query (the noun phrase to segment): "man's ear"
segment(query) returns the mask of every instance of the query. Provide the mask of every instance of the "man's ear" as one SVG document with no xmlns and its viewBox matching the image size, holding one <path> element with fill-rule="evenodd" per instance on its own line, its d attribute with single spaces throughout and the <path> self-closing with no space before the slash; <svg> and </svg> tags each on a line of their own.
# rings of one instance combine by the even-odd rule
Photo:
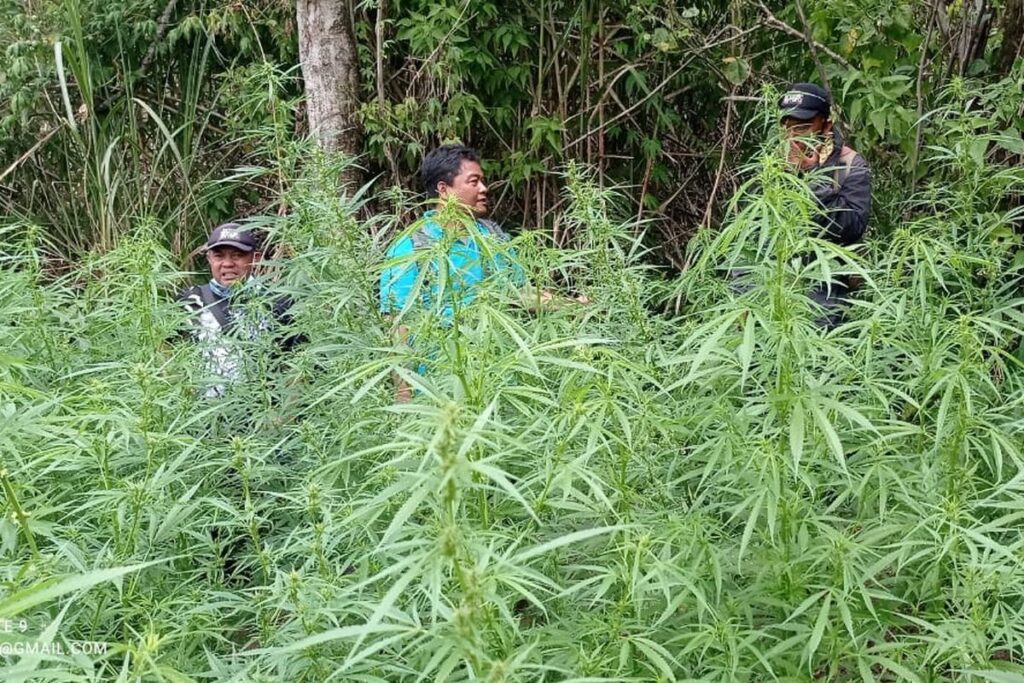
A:
<svg viewBox="0 0 1024 683">
<path fill-rule="evenodd" d="M 443 199 L 445 198 L 447 194 L 449 189 L 449 185 L 444 181 L 439 181 L 436 186 L 438 198 Z"/>
</svg>

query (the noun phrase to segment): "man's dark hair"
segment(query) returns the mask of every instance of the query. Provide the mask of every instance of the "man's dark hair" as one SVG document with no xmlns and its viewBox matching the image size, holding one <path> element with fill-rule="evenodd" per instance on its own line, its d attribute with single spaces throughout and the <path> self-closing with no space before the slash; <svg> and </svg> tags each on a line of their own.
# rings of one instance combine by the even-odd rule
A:
<svg viewBox="0 0 1024 683">
<path fill-rule="evenodd" d="M 436 148 L 429 152 L 423 159 L 420 169 L 420 179 L 426 196 L 432 199 L 438 196 L 437 186 L 439 182 L 452 183 L 458 174 L 463 161 L 479 162 L 479 156 L 475 149 L 463 145 L 447 144 Z"/>
</svg>

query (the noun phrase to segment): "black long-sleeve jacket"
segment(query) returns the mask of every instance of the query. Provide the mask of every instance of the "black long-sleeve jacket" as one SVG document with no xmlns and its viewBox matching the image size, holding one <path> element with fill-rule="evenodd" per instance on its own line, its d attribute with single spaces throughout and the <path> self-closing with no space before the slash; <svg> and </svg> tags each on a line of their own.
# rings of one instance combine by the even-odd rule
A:
<svg viewBox="0 0 1024 683">
<path fill-rule="evenodd" d="M 820 172 L 811 182 L 811 188 L 823 210 L 815 220 L 823 227 L 827 239 L 843 246 L 848 246 L 861 240 L 867 229 L 871 205 L 871 174 L 869 166 L 862 156 L 850 148 L 845 146 L 840 132 L 836 130 L 834 134 L 835 151 L 819 168 Z"/>
</svg>

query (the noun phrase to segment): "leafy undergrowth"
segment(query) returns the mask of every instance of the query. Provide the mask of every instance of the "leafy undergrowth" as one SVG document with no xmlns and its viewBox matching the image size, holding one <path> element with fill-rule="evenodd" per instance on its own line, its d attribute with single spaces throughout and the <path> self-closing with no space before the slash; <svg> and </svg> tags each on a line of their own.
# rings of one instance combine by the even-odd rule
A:
<svg viewBox="0 0 1024 683">
<path fill-rule="evenodd" d="M 268 339 L 243 340 L 249 378 L 220 400 L 197 399 L 205 380 L 197 349 L 173 339 L 184 317 L 169 299 L 181 281 L 151 225 L 57 278 L 46 270 L 44 241 L 36 230 L 8 230 L 0 278 L 0 444 L 4 498 L 1 618 L 13 621 L 2 642 L 109 642 L 107 653 L 8 656 L 4 681 L 426 681 L 705 680 L 1022 681 L 1024 657 L 1024 382 L 1020 344 L 1024 328 L 1012 200 L 1024 187 L 1020 168 L 988 166 L 975 141 L 987 134 L 966 123 L 935 156 L 946 159 L 945 176 L 898 206 L 900 224 L 875 226 L 868 250 L 842 251 L 812 237 L 810 195 L 768 149 L 755 164 L 727 225 L 695 242 L 692 269 L 670 282 L 646 266 L 633 229 L 608 212 L 616 200 L 570 168 L 564 223 L 577 248 L 557 252 L 525 233 L 513 242 L 534 284 L 582 291 L 593 303 L 530 308 L 498 281 L 444 326 L 429 314 L 408 314 L 415 349 L 396 347 L 373 291 L 385 244 L 315 177 L 293 183 L 287 201 L 293 213 L 268 225 L 291 253 L 265 285 L 296 296 L 296 324 L 310 340 L 295 354 L 278 359 Z M 807 289 L 842 272 L 864 280 L 842 326 L 828 333 L 817 326 Z M 418 386 L 414 402 L 395 405 L 392 376 L 398 370 Z M 726 272 L 747 266 L 754 286 L 738 294 Z"/>
</svg>

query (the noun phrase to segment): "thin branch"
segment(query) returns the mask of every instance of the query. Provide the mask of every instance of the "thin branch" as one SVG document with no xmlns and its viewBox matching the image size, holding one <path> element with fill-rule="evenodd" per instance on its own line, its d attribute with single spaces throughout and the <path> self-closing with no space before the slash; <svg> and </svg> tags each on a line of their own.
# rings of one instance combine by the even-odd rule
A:
<svg viewBox="0 0 1024 683">
<path fill-rule="evenodd" d="M 384 65 L 384 44 L 385 0 L 378 0 L 375 22 L 375 62 L 377 86 L 377 96 L 378 104 L 382 112 L 386 103 L 385 90 Z"/>
<path fill-rule="evenodd" d="M 438 44 L 431 53 L 421 64 L 415 73 L 407 86 L 406 93 L 407 97 L 413 95 L 413 88 L 421 77 L 424 71 L 434 60 L 441 52 L 451 38 L 457 31 L 464 20 L 467 22 L 473 16 L 467 17 L 467 12 L 469 8 L 469 0 L 465 0 L 459 14 L 444 37 Z"/>
<path fill-rule="evenodd" d="M 738 31 L 729 37 L 704 44 L 690 51 L 685 62 L 669 75 L 642 99 L 620 113 L 614 118 L 599 125 L 572 141 L 569 145 L 575 145 L 632 112 L 660 90 L 695 59 L 697 55 L 713 48 L 742 38 L 756 30 L 755 26 L 754 28 Z M 612 72 L 613 75 L 598 102 L 603 103 L 618 80 L 636 66 L 635 64 L 624 64 Z M 597 113 L 597 108 L 591 107 L 587 122 L 592 122 Z M 567 123 L 578 116 L 583 116 L 585 112 L 581 111 L 570 116 L 566 121 Z M 678 91 L 672 94 L 668 99 L 684 91 Z M 761 101 L 755 98 L 751 101 Z M 603 78 L 598 82 L 604 82 Z"/>
<path fill-rule="evenodd" d="M 727 111 L 725 125 L 722 140 L 722 147 L 714 182 L 706 207 L 704 217 L 702 221 L 702 226 L 710 227 L 710 223 L 714 204 L 724 169 L 733 116 L 735 107 L 732 100 L 728 100 L 726 107 Z M 734 96 L 736 89 L 734 85 L 731 95 Z"/>
<path fill-rule="evenodd" d="M 170 25 L 173 13 L 177 4 L 177 0 L 169 0 L 158 22 L 157 33 L 141 63 L 140 68 L 140 73 L 145 73 L 156 54 L 159 44 L 163 39 Z"/>
<path fill-rule="evenodd" d="M 690 189 L 691 182 L 696 176 L 700 165 L 696 163 L 692 165 L 693 170 L 689 176 L 679 183 L 677 188 L 674 193 L 660 204 L 657 210 L 658 213 L 664 213 L 670 204 L 671 205 L 685 190 Z"/>
<path fill-rule="evenodd" d="M 829 56 L 830 58 L 849 69 L 855 70 L 855 67 L 847 60 L 830 48 L 823 44 L 810 38 L 799 30 L 777 18 L 763 2 L 758 2 L 758 6 L 764 15 L 766 24 L 771 27 L 806 41 Z"/>
<path fill-rule="evenodd" d="M 377 86 L 377 102 L 379 114 L 383 117 L 387 106 L 385 89 L 384 64 L 385 24 L 386 0 L 378 0 L 375 22 L 375 62 Z M 392 178 L 392 182 L 396 185 L 400 183 L 401 177 L 396 161 L 389 142 L 384 142 L 385 152 Z"/>
<path fill-rule="evenodd" d="M 795 5 L 803 30 L 804 39 L 810 47 L 812 58 L 815 63 L 819 76 L 826 91 L 831 96 L 832 92 L 827 74 L 818 54 L 817 47 L 812 35 L 809 23 L 808 23 L 800 0 L 795 0 Z"/>
<path fill-rule="evenodd" d="M 137 71 L 137 80 L 145 76 L 155 57 L 159 46 L 166 34 L 170 25 L 172 16 L 178 0 L 169 0 L 158 21 L 157 32 L 150 45 Z M 118 98 L 124 93 L 123 89 L 115 89 L 95 110 L 99 112 L 107 112 Z M 131 74 L 125 74 L 126 81 L 131 79 Z"/>
<path fill-rule="evenodd" d="M 66 124 L 66 120 L 62 119 L 60 124 L 56 126 L 48 132 L 31 147 L 10 165 L 0 176 L 0 183 L 19 166 L 28 159 L 41 147 L 48 141 Z"/>
<path fill-rule="evenodd" d="M 601 131 L 611 124 L 628 115 L 634 110 L 641 106 L 648 100 L 656 94 L 685 68 L 690 64 L 691 58 L 675 70 L 659 84 L 642 98 L 636 102 L 627 109 L 622 111 L 612 118 L 605 121 L 600 122 L 597 127 L 588 131 L 583 135 L 569 143 L 569 147 L 577 144 L 588 137 Z"/>
<path fill-rule="evenodd" d="M 923 93 L 923 82 L 928 53 L 928 48 L 934 31 L 940 0 L 933 1 L 927 24 L 927 33 L 921 48 L 921 54 L 918 66 L 918 73 L 916 83 L 916 97 L 917 101 L 916 116 L 917 114 L 914 150 L 911 168 L 916 169 L 921 146 L 923 129 L 922 120 L 924 104 Z"/>
</svg>

